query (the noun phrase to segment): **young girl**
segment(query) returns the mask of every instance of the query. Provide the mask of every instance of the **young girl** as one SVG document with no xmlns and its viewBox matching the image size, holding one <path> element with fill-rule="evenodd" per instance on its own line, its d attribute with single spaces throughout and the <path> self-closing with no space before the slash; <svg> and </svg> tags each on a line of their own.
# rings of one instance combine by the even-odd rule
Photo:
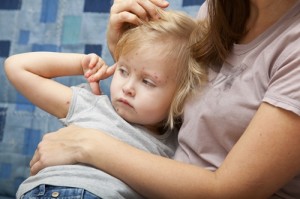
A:
<svg viewBox="0 0 300 199">
<path fill-rule="evenodd" d="M 142 150 L 166 157 L 172 157 L 177 146 L 177 134 L 172 132 L 182 112 L 184 101 L 191 91 L 205 80 L 205 68 L 200 67 L 195 61 L 190 58 L 190 46 L 194 41 L 192 33 L 196 26 L 196 22 L 186 15 L 176 12 L 170 12 L 161 11 L 159 20 L 145 22 L 140 26 L 127 30 L 122 36 L 115 49 L 115 58 L 117 62 L 112 68 L 108 68 L 100 57 L 94 54 L 89 55 L 60 53 L 38 52 L 15 55 L 7 59 L 5 63 L 5 70 L 10 81 L 22 94 L 39 107 L 59 118 L 67 125 L 73 124 L 88 128 L 92 128 L 105 131 L 116 138 Z M 49 167 L 30 177 L 21 184 L 17 194 L 17 198 L 45 197 L 74 197 L 83 195 L 83 197 L 119 198 L 141 198 L 141 196 L 121 181 L 102 171 L 89 166 L 76 164 L 78 165 L 64 165 Z M 91 83 L 91 89 L 84 86 L 70 88 L 50 79 L 54 77 L 85 74 Z M 91 92 L 101 93 L 94 82 L 115 72 L 111 84 L 111 99 L 104 95 L 96 95 Z"/>
</svg>

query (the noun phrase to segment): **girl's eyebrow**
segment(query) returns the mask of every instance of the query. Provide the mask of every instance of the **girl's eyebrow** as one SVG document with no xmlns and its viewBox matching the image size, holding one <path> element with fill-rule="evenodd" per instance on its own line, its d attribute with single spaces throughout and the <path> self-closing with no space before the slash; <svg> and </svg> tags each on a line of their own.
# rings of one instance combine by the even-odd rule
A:
<svg viewBox="0 0 300 199">
<path fill-rule="evenodd" d="M 127 64 L 125 63 L 123 62 L 125 61 L 117 61 L 116 63 L 117 67 L 123 66 L 122 67 L 128 68 Z"/>
<path fill-rule="evenodd" d="M 148 77 L 149 77 L 154 81 L 159 84 L 167 82 L 167 76 L 163 74 L 159 73 L 155 71 L 156 72 L 150 72 L 143 70 L 143 76 L 147 78 Z"/>
</svg>

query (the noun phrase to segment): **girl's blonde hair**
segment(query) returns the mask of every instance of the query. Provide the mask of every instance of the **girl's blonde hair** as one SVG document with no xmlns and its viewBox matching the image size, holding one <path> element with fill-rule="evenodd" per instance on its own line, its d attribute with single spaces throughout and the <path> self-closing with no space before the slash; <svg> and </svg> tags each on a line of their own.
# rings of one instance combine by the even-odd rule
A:
<svg viewBox="0 0 300 199">
<path fill-rule="evenodd" d="M 121 55 L 124 55 L 145 46 L 150 47 L 156 44 L 162 44 L 164 52 L 161 56 L 165 56 L 166 62 L 172 64 L 176 73 L 176 80 L 177 88 L 173 99 L 171 103 L 168 117 L 165 125 L 173 128 L 175 124 L 183 113 L 183 105 L 185 100 L 191 93 L 196 88 L 201 84 L 206 81 L 206 68 L 201 65 L 193 59 L 190 53 L 190 47 L 197 42 L 198 34 L 194 32 L 197 25 L 197 22 L 187 15 L 178 11 L 169 11 L 157 10 L 160 17 L 158 20 L 144 21 L 140 26 L 129 28 L 122 36 L 116 46 L 114 54 L 117 61 Z"/>
</svg>

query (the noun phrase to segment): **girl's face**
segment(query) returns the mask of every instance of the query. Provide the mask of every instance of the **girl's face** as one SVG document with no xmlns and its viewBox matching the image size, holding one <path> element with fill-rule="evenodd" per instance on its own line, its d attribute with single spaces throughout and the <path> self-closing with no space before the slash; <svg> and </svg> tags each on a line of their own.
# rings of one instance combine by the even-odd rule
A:
<svg viewBox="0 0 300 199">
<path fill-rule="evenodd" d="M 161 46 L 157 46 L 150 49 L 143 47 L 128 53 L 125 56 L 121 55 L 117 63 L 117 68 L 112 79 L 110 91 L 111 91 L 111 97 L 112 105 L 120 116 L 129 122 L 144 125 L 150 127 L 157 124 L 167 118 L 176 87 L 176 82 L 175 78 L 176 74 L 176 69 L 172 67 L 172 63 L 166 63 L 161 49 L 165 49 Z"/>
</svg>

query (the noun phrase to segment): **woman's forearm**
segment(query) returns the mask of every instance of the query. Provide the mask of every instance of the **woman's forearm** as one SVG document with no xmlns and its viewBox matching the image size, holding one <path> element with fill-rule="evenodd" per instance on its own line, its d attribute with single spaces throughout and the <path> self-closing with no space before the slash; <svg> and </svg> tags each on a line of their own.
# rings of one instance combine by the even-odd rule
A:
<svg viewBox="0 0 300 199">
<path fill-rule="evenodd" d="M 80 154 L 78 161 L 81 162 L 87 162 L 124 181 L 140 193 L 149 198 L 212 198 L 216 195 L 215 189 L 215 173 L 200 168 L 192 165 L 182 163 L 169 159 L 139 150 L 104 134 L 100 136 L 96 131 L 94 139 L 86 139 L 82 149 L 84 152 Z M 100 149 L 91 153 L 95 148 Z M 101 160 L 100 156 L 101 156 L 106 160 Z M 101 142 L 101 147 L 95 147 L 100 144 Z M 199 179 L 200 175 L 204 178 Z M 97 156 L 90 154 L 98 154 Z"/>
<path fill-rule="evenodd" d="M 215 172 L 212 172 L 200 167 L 178 162 L 141 151 L 104 134 L 95 132 L 94 139 L 88 139 L 88 135 L 84 140 L 83 151 L 85 151 L 78 160 L 93 165 L 122 180 L 147 197 L 152 198 L 224 198 L 250 199 L 268 198 L 292 178 L 299 173 L 300 159 L 299 153 L 300 147 L 299 131 L 300 127 L 300 117 L 290 112 L 280 109 L 267 104 L 262 104 L 257 113 L 242 137 L 229 153 L 222 164 Z"/>
<path fill-rule="evenodd" d="M 145 152 L 130 146 L 106 134 L 93 129 L 87 129 L 74 126 L 70 126 L 53 133 L 47 133 L 39 145 L 30 164 L 31 168 L 31 174 L 34 175 L 42 169 L 49 166 L 67 164 L 82 163 L 87 164 L 100 169 L 120 179 L 131 186 L 135 190 L 149 198 L 212 198 L 215 193 L 213 184 L 215 184 L 215 173 L 208 171 L 192 165 L 182 163 Z M 203 179 L 198 177 L 203 175 Z"/>
<path fill-rule="evenodd" d="M 52 165 L 82 163 L 91 165 L 108 173 L 123 181 L 140 193 L 148 198 L 198 198 L 209 199 L 222 198 L 253 199 L 268 198 L 292 178 L 299 173 L 300 163 L 300 141 L 299 137 L 300 121 L 299 115 L 263 103 L 243 135 L 238 142 L 231 150 L 223 162 L 214 173 L 201 167 L 179 162 L 141 151 L 106 134 L 92 129 L 88 129 L 72 126 L 48 135 L 39 146 L 31 164 L 32 174 L 36 173 L 41 169 Z"/>
</svg>

